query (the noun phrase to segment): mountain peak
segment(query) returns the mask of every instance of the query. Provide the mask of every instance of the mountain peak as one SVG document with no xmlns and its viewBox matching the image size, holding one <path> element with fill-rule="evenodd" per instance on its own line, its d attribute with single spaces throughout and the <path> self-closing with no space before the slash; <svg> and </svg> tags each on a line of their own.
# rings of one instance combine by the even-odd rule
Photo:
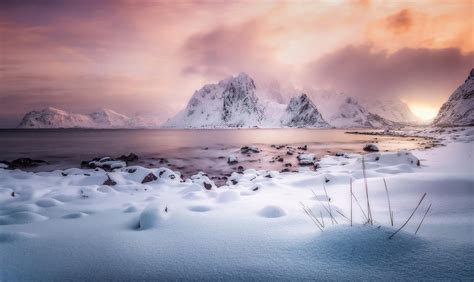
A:
<svg viewBox="0 0 474 282">
<path fill-rule="evenodd" d="M 307 95 L 303 93 L 299 96 L 291 98 L 291 99 L 285 111 L 285 113 L 281 120 L 282 124 L 287 126 L 294 127 L 329 127 L 329 124 L 325 121 L 315 105 Z"/>
<path fill-rule="evenodd" d="M 471 69 L 470 73 L 464 83 L 457 88 L 449 98 L 448 101 L 443 104 L 434 120 L 434 125 L 443 126 L 463 126 L 474 125 L 474 69 Z"/>
</svg>

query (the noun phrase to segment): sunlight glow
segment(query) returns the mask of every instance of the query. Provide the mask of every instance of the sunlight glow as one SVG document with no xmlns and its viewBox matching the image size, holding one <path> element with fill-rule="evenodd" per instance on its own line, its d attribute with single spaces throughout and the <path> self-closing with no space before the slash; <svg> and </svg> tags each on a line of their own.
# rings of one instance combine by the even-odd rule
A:
<svg viewBox="0 0 474 282">
<path fill-rule="evenodd" d="M 440 109 L 431 105 L 421 104 L 409 104 L 409 107 L 413 114 L 420 118 L 424 120 L 431 120 L 435 118 L 439 110 Z"/>
</svg>

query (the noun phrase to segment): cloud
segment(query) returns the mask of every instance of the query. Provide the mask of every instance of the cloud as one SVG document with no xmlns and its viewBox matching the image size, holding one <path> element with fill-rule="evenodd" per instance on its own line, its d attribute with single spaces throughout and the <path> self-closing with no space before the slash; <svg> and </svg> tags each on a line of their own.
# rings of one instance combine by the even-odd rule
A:
<svg viewBox="0 0 474 282">
<path fill-rule="evenodd" d="M 307 81 L 313 81 L 322 87 L 336 89 L 353 95 L 370 99 L 375 98 L 395 97 L 410 101 L 429 101 L 437 106 L 441 105 L 458 85 L 463 82 L 474 63 L 474 52 L 463 54 L 458 48 L 431 49 L 423 48 L 414 49 L 405 48 L 390 54 L 385 51 L 376 51 L 368 45 L 363 46 L 348 46 L 326 55 L 308 66 L 306 75 Z"/>
<path fill-rule="evenodd" d="M 395 14 L 391 15 L 386 18 L 386 25 L 388 29 L 396 33 L 400 33 L 407 32 L 413 24 L 412 13 L 409 9 L 403 9 Z"/>
</svg>

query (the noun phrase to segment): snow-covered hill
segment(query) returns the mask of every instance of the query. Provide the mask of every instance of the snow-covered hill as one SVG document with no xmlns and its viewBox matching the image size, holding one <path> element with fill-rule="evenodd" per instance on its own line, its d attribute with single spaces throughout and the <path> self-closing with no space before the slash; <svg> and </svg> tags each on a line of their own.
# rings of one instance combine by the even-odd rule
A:
<svg viewBox="0 0 474 282">
<path fill-rule="evenodd" d="M 285 126 L 292 127 L 329 127 L 330 125 L 325 121 L 316 107 L 310 99 L 305 93 L 297 97 L 293 97 L 290 101 L 281 119 L 281 124 Z"/>
<path fill-rule="evenodd" d="M 18 126 L 18 128 L 126 128 L 135 127 L 131 118 L 108 109 L 103 109 L 87 115 L 71 113 L 51 107 L 47 108 L 39 111 L 32 111 L 26 114 Z"/>
<path fill-rule="evenodd" d="M 385 119 L 396 122 L 400 123 L 411 124 L 418 124 L 423 121 L 414 115 L 410 109 L 407 104 L 399 99 L 385 98 L 387 99 L 367 99 L 360 101 L 366 109 L 372 113 L 376 114 Z"/>
<path fill-rule="evenodd" d="M 474 69 L 472 69 L 468 77 L 462 85 L 458 87 L 450 97 L 447 102 L 442 105 L 437 116 L 434 120 L 434 125 L 441 126 L 461 126 L 474 125 Z"/>
<path fill-rule="evenodd" d="M 353 98 L 342 93 L 338 93 L 327 91 L 313 91 L 312 96 L 314 101 L 325 120 L 331 125 L 338 128 L 381 128 L 395 126 L 396 123 L 383 118 L 376 114 L 370 112 Z"/>
</svg>

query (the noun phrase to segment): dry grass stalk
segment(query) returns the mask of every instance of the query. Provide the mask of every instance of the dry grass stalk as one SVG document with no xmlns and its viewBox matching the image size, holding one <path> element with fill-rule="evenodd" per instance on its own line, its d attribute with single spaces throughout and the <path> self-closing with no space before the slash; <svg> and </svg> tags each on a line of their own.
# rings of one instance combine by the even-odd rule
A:
<svg viewBox="0 0 474 282">
<path fill-rule="evenodd" d="M 318 197 L 314 191 L 315 190 L 311 190 L 315 197 L 321 205 L 326 211 L 330 216 L 331 220 L 333 223 L 334 224 L 333 220 L 334 221 L 335 221 L 337 225 L 337 222 L 335 218 L 333 217 L 331 212 L 330 211 Z M 327 198 L 327 193 L 326 196 Z M 329 201 L 328 202 L 329 204 Z"/>
<path fill-rule="evenodd" d="M 365 160 L 363 156 L 362 159 L 362 165 L 364 181 L 366 194 L 367 208 L 367 213 L 368 223 L 372 225 L 373 225 L 373 220 L 370 205 L 369 195 L 368 190 L 368 186 L 366 173 Z"/>
<path fill-rule="evenodd" d="M 385 178 L 383 178 L 384 183 L 387 196 L 388 201 L 389 213 L 389 215 L 392 228 L 394 224 L 393 217 L 393 213 L 391 209 L 391 205 L 389 195 L 387 184 Z"/>
<path fill-rule="evenodd" d="M 352 202 L 352 177 L 350 179 L 350 226 L 352 226 L 353 220 L 353 216 L 352 207 L 353 209 Z"/>
<path fill-rule="evenodd" d="M 417 205 L 409 217 L 402 226 L 398 229 L 390 236 L 389 235 L 389 239 L 393 238 L 393 236 L 397 234 L 397 233 L 403 229 L 413 216 L 421 204 L 426 195 L 426 193 L 424 193 Z"/>
<path fill-rule="evenodd" d="M 327 191 L 324 184 L 323 183 L 323 188 L 328 202 L 329 212 L 331 219 L 333 225 L 334 223 L 338 224 L 334 217 L 333 217 L 330 201 L 330 199 L 327 193 Z"/>
<path fill-rule="evenodd" d="M 431 202 L 425 213 L 415 232 L 415 236 L 416 235 L 420 228 L 423 222 L 431 207 Z"/>
<path fill-rule="evenodd" d="M 300 203 L 304 211 L 310 218 L 317 227 L 318 227 L 322 232 L 324 227 L 321 223 L 316 217 L 310 208 L 306 207 L 301 201 Z"/>
<path fill-rule="evenodd" d="M 355 199 L 356 203 L 359 207 L 367 223 L 368 223 L 368 218 L 359 202 L 355 195 L 355 194 L 352 193 L 353 198 Z"/>
</svg>

